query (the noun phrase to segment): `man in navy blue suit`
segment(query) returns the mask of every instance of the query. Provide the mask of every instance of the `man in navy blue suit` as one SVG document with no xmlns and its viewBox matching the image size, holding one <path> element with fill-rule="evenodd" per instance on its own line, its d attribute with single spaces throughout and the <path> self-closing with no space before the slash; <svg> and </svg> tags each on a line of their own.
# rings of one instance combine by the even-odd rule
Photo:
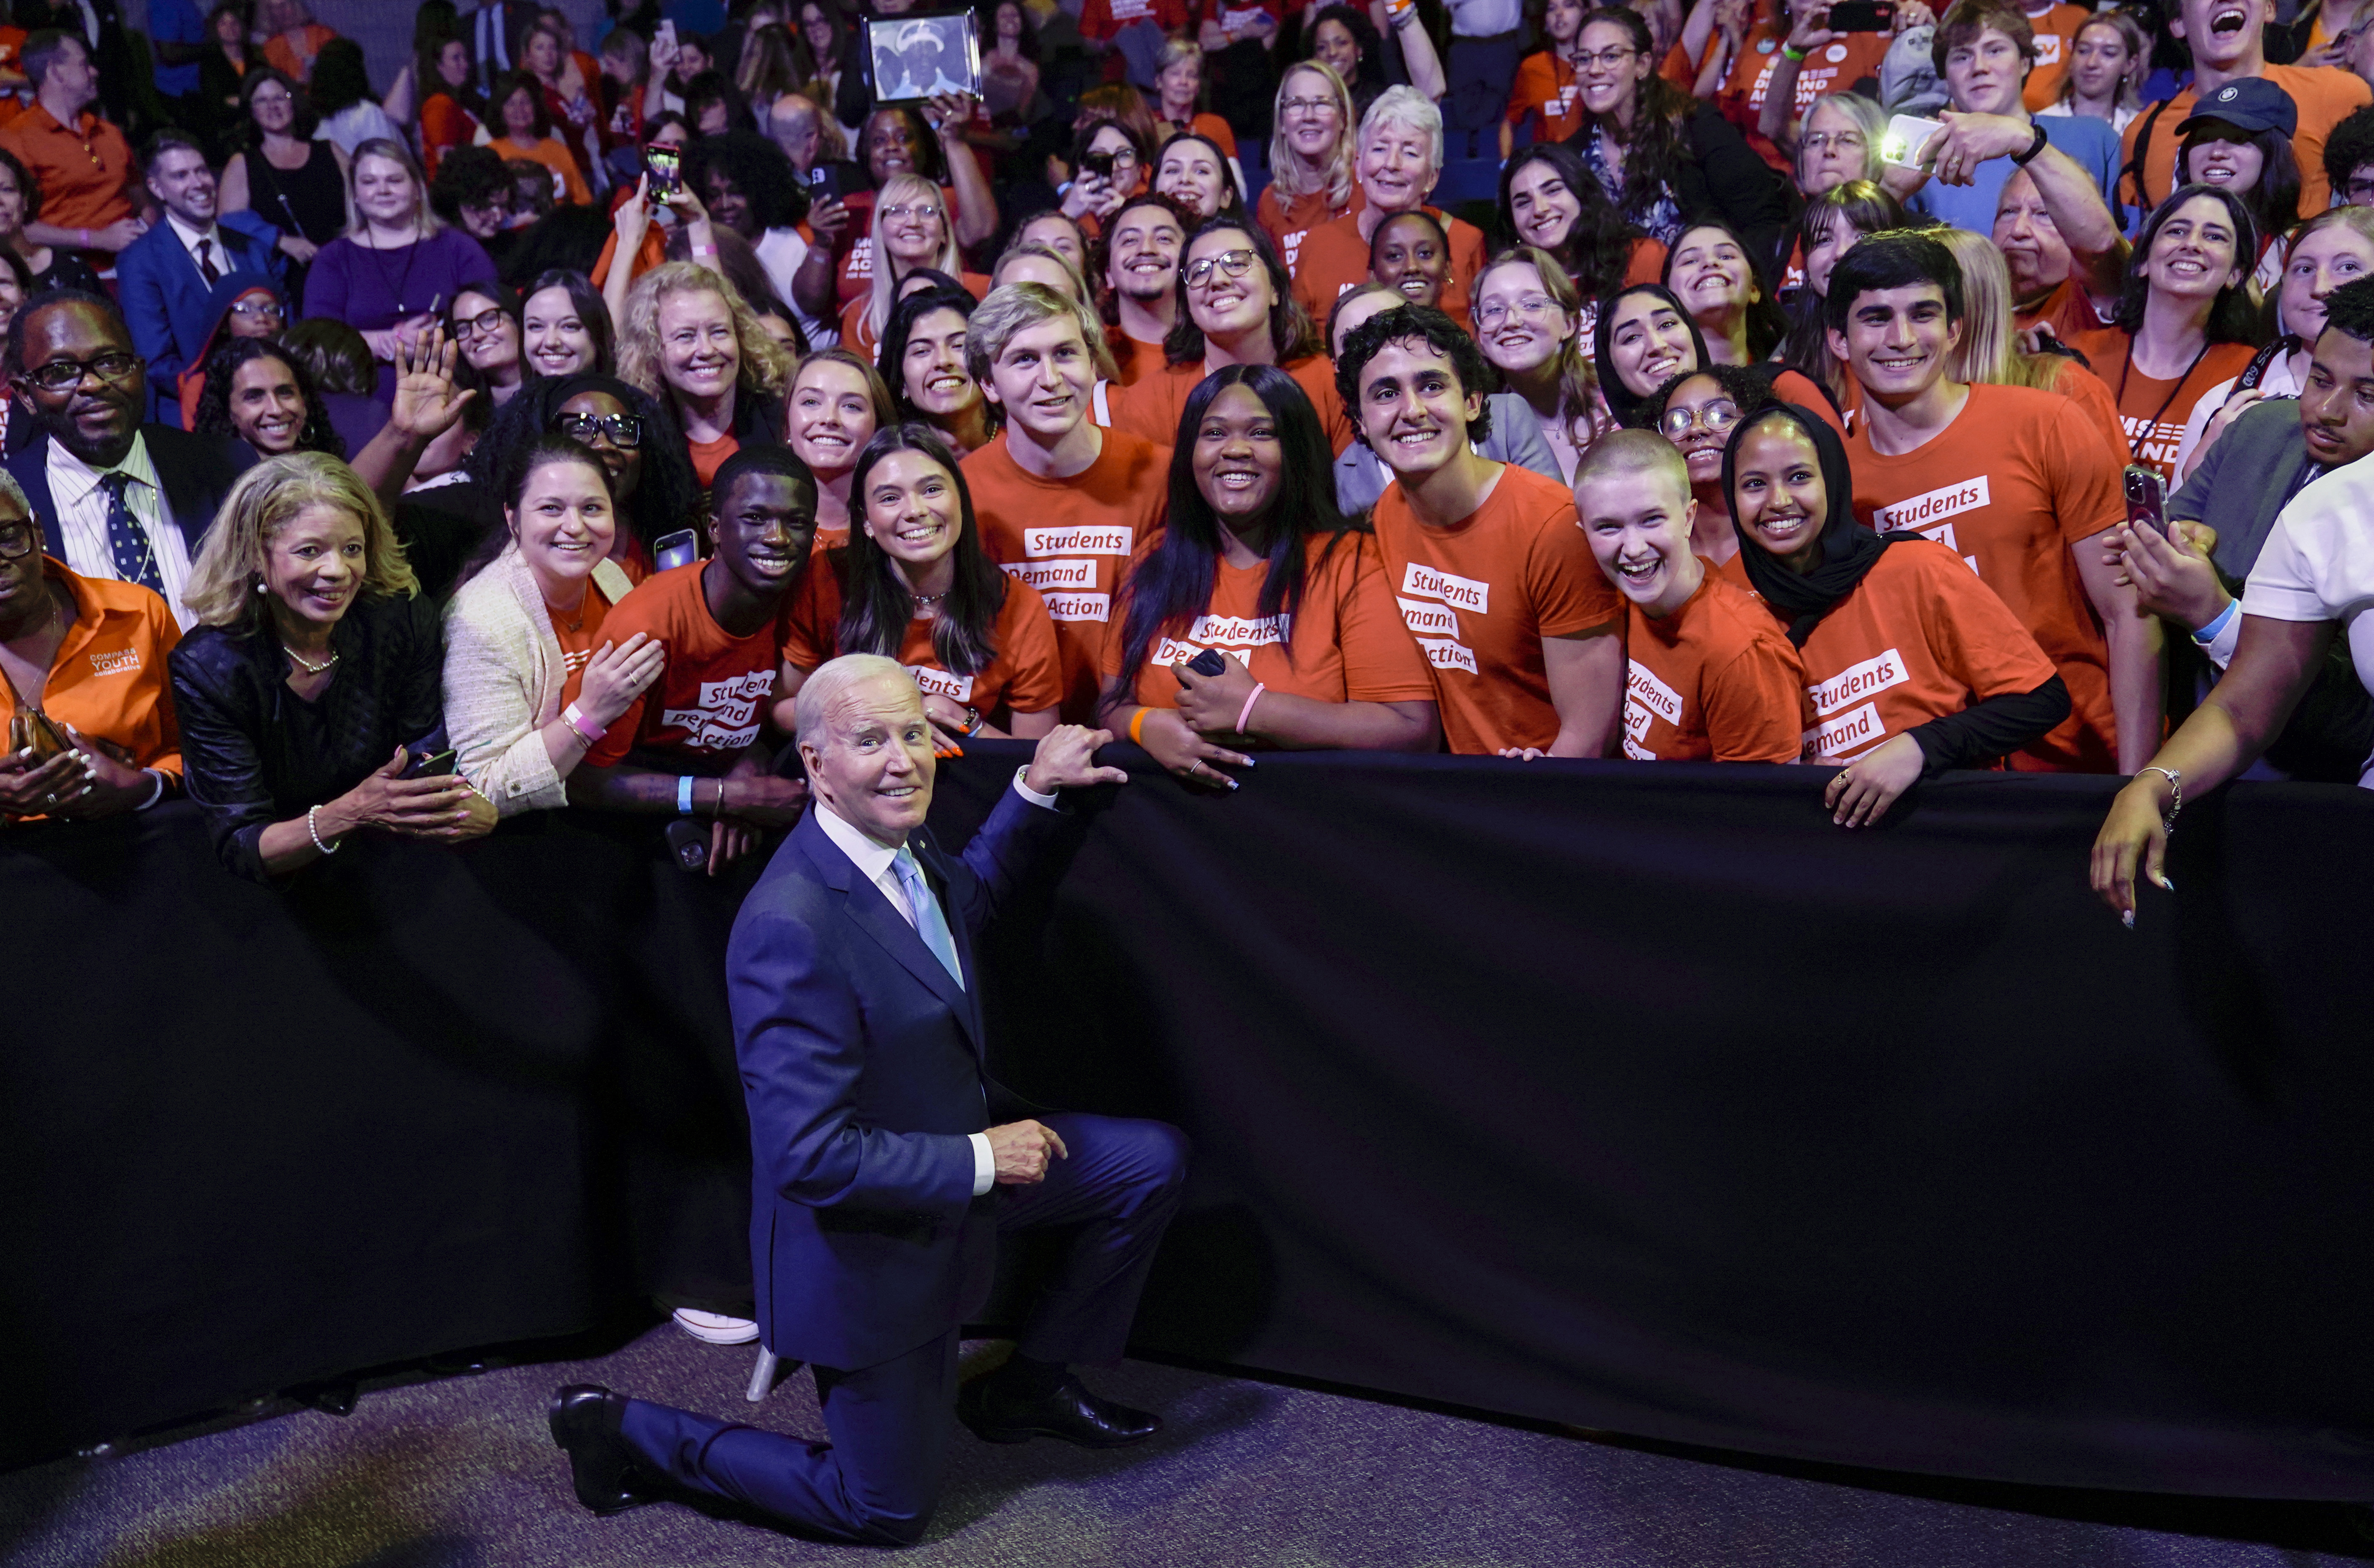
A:
<svg viewBox="0 0 2374 1568">
<path fill-rule="evenodd" d="M 182 416 L 173 389 L 203 347 L 217 313 L 211 298 L 216 283 L 234 272 L 253 272 L 280 278 L 285 265 L 274 238 L 262 238 L 236 225 L 256 221 L 242 214 L 218 218 L 217 177 L 201 148 L 181 133 L 165 130 L 151 139 L 142 154 L 147 190 L 160 205 L 166 216 L 123 250 L 118 259 L 119 295 L 137 351 L 147 362 L 149 398 L 147 418 L 180 428 Z"/>
<path fill-rule="evenodd" d="M 1163 1123 L 1051 1112 L 1024 1105 L 987 1075 L 974 940 L 1038 846 L 1062 829 L 1057 790 L 1127 779 L 1092 758 L 1111 734 L 1066 725 L 1048 734 L 959 860 L 942 853 L 924 826 L 934 781 L 933 737 L 913 679 L 892 659 L 850 654 L 818 668 L 798 694 L 798 743 L 815 802 L 743 905 L 729 946 L 729 993 L 754 1147 L 753 1255 L 759 1321 L 778 1355 L 811 1362 L 831 1444 L 817 1445 L 575 1384 L 557 1392 L 549 1417 L 582 1504 L 603 1514 L 651 1501 L 668 1488 L 734 1501 L 834 1539 L 911 1545 L 927 1527 L 946 1463 L 949 1408 L 983 1440 L 1006 1444 L 1042 1434 L 1104 1448 L 1152 1436 L 1160 1421 L 1090 1394 L 1069 1365 L 1118 1359 L 1155 1251 L 1177 1205 L 1187 1153 L 1183 1134 Z M 998 1235 L 1043 1225 L 1075 1228 L 1064 1264 L 1028 1317 L 1012 1361 L 957 1395 L 958 1333 L 986 1294 Z"/>
</svg>

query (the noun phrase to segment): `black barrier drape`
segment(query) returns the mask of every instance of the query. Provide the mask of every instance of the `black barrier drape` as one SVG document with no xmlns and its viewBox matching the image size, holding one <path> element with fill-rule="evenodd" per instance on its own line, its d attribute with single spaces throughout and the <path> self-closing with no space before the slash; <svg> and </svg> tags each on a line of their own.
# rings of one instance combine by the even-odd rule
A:
<svg viewBox="0 0 2374 1568">
<path fill-rule="evenodd" d="M 2090 899 L 2081 871 L 2111 781 L 1967 776 L 1927 788 L 1882 831 L 1843 835 L 1818 813 L 1819 778 L 1791 769 L 1269 756 L 1234 796 L 1194 797 L 1152 771 L 1084 803 L 1084 827 L 993 940 L 988 981 L 1002 1074 L 1052 1104 L 1171 1117 L 1196 1138 L 1194 1183 L 1141 1316 L 1138 1347 L 1646 1435 L 1771 1454 L 2025 1481 L 2304 1498 L 2374 1498 L 2374 1388 L 2358 1318 L 2374 1270 L 2363 993 L 2374 805 L 2349 790 L 2261 786 L 2189 808 L 2164 895 L 2129 933 Z M 735 895 L 670 872 L 641 840 L 546 821 L 453 852 L 361 844 L 326 876 L 277 895 L 230 881 L 170 810 L 118 828 L 10 830 L 0 861 L 17 978 L 0 1075 L 0 1325 L 20 1353 L 0 1364 L 0 1460 L 36 1456 L 339 1370 L 582 1327 L 620 1300 L 718 1261 L 734 1221 L 716 1148 L 733 1116 L 713 946 Z M 938 822 L 959 843 L 1024 754 L 992 744 L 944 770 Z M 674 1196 L 656 1238 L 639 1198 L 662 1177 Z"/>
</svg>

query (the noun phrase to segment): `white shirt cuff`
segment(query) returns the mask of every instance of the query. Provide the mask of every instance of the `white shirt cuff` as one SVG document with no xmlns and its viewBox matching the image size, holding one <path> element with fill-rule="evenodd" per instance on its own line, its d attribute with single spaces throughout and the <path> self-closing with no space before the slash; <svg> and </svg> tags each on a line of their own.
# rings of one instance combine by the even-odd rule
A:
<svg viewBox="0 0 2374 1568">
<path fill-rule="evenodd" d="M 979 1197 L 990 1191 L 994 1180 L 994 1158 L 985 1133 L 968 1134 L 972 1146 L 974 1168 L 972 1196 Z"/>
<path fill-rule="evenodd" d="M 2238 646 L 2239 634 L 2244 615 L 2239 613 L 2231 616 L 2204 648 L 2205 652 L 2216 669 L 2222 672 L 2228 668 Z"/>
<path fill-rule="evenodd" d="M 1040 792 L 1029 787 L 1025 780 L 1028 766 L 1017 770 L 1014 781 L 1015 790 L 1032 804 L 1044 809 L 1056 809 L 1058 805 L 1057 794 Z"/>
</svg>

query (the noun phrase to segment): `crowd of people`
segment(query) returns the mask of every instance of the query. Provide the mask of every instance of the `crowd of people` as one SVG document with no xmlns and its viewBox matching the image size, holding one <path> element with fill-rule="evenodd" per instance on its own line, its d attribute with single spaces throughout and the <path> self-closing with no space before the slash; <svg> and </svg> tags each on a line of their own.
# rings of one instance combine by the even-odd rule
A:
<svg viewBox="0 0 2374 1568">
<path fill-rule="evenodd" d="M 742 0 L 716 31 L 645 0 L 583 41 L 561 11 L 424 0 L 410 56 L 380 91 L 362 51 L 286 0 L 152 0 L 146 38 L 26 0 L 0 37 L 1 663 L 11 720 L 0 813 L 86 821 L 189 795 L 232 871 L 277 883 L 369 828 L 452 844 L 523 813 L 572 806 L 668 819 L 687 863 L 731 865 L 807 805 L 793 737 L 803 683 L 840 654 L 887 654 L 913 674 L 940 749 L 1086 722 L 1128 737 L 1192 788 L 1234 790 L 1271 748 L 1821 764 L 1835 821 L 1864 827 L 1926 777 L 1968 767 L 2130 774 L 2097 853 L 2097 884 L 2130 918 L 2187 793 L 2246 772 L 2356 781 L 2374 744 L 2353 618 L 2370 590 L 2354 535 L 2374 468 L 2374 29 L 2311 2 L 2290 22 L 2221 0 L 2113 8 L 1901 0 L 1875 33 L 1769 0 L 1331 3 L 993 0 L 979 8 L 979 78 L 874 46 L 912 0 Z"/>
</svg>

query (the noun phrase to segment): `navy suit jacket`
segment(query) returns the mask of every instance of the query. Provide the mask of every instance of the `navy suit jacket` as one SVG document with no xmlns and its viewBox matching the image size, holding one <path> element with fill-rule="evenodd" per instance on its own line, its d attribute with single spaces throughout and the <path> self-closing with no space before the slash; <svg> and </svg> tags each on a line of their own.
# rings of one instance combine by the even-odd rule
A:
<svg viewBox="0 0 2374 1568">
<path fill-rule="evenodd" d="M 161 219 L 118 255 L 119 300 L 134 338 L 135 350 L 147 363 L 149 399 L 146 418 L 180 427 L 179 399 L 170 394 L 206 343 L 217 313 L 211 303 L 212 289 L 169 220 Z M 227 217 L 217 226 L 226 255 L 223 273 L 253 272 L 278 278 L 283 271 L 277 247 L 235 228 Z"/>
<path fill-rule="evenodd" d="M 212 525 L 228 493 L 242 472 L 260 461 L 247 442 L 192 434 L 153 423 L 140 427 L 175 524 L 183 535 L 192 562 L 195 562 L 204 535 Z M 36 522 L 43 531 L 42 550 L 62 559 L 65 555 L 61 536 L 55 532 L 57 512 L 45 471 L 49 437 L 43 433 L 0 462 L 25 491 Z"/>
<path fill-rule="evenodd" d="M 944 855 L 923 828 L 909 842 L 942 900 L 969 985 L 959 988 L 901 914 L 825 834 L 813 809 L 794 828 L 740 908 L 729 944 L 727 986 L 755 1153 L 752 1245 L 757 1308 L 768 1346 L 782 1356 L 853 1371 L 904 1354 L 958 1324 L 986 1296 L 994 1253 L 994 1223 L 988 1199 L 975 1199 L 972 1134 L 1027 1109 L 988 1077 L 974 940 L 1035 848 L 1065 820 L 1009 790 L 959 859 Z"/>
</svg>

